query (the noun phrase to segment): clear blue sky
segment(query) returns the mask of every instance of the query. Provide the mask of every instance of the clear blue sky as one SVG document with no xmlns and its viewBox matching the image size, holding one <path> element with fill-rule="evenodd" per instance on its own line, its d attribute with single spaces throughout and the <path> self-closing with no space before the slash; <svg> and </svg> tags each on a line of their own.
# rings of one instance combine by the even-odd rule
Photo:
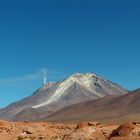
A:
<svg viewBox="0 0 140 140">
<path fill-rule="evenodd" d="M 58 0 L 5 0 L 0 2 L 0 107 L 5 106 L 12 102 L 29 95 L 39 87 L 41 86 L 42 82 L 41 69 L 47 68 L 48 73 L 48 81 L 52 80 L 54 81 L 76 72 L 93 72 L 117 83 L 130 90 L 140 87 L 140 11 L 140 2 L 133 0 Z"/>
</svg>

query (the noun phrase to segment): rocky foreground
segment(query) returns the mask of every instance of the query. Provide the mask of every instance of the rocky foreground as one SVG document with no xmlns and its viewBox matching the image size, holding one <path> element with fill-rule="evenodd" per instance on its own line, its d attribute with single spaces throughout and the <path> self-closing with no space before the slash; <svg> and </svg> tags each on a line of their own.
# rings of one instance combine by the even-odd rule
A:
<svg viewBox="0 0 140 140">
<path fill-rule="evenodd" d="M 84 122 L 77 124 L 56 124 L 44 122 L 35 123 L 31 122 L 12 122 L 0 121 L 0 140 L 140 140 L 140 124 L 138 123 L 133 123 L 121 125 L 122 126 L 117 125 L 113 125 L 101 124 L 97 122 Z"/>
</svg>

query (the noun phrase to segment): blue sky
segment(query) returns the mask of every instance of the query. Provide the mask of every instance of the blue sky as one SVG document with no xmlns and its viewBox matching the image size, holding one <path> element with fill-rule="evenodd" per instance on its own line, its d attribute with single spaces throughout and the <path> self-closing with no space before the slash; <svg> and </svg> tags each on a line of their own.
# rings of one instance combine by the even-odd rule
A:
<svg viewBox="0 0 140 140">
<path fill-rule="evenodd" d="M 47 69 L 48 81 L 56 81 L 66 76 L 76 72 L 94 72 L 106 78 L 113 81 L 130 90 L 140 87 L 140 29 L 140 2 L 133 0 L 72 0 L 68 1 L 64 0 L 6 0 L 4 1 L 0 1 L 0 101 L 0 107 L 5 106 L 12 102 L 32 94 L 32 92 L 42 85 L 43 79 L 43 71 Z"/>
</svg>

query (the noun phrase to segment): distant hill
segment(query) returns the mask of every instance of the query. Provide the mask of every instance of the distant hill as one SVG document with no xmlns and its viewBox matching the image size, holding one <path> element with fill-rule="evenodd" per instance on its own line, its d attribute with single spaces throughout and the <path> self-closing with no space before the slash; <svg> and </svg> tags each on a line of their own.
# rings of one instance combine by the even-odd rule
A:
<svg viewBox="0 0 140 140">
<path fill-rule="evenodd" d="M 140 89 L 138 89 L 136 90 L 124 95 L 110 96 L 106 96 L 106 97 L 95 100 L 88 101 L 80 103 L 66 107 L 51 115 L 46 119 L 50 121 L 67 122 L 72 122 L 92 120 L 100 121 L 105 122 L 122 122 L 120 123 L 127 122 L 140 121 Z"/>
</svg>

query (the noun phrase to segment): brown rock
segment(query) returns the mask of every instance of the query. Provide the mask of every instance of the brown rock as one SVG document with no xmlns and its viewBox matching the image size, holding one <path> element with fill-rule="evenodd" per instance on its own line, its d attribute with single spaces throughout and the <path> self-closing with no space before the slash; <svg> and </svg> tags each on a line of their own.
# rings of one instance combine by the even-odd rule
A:
<svg viewBox="0 0 140 140">
<path fill-rule="evenodd" d="M 137 126 L 136 125 L 132 123 L 133 124 L 126 124 L 122 125 L 115 130 L 114 130 L 110 136 L 110 138 L 115 137 L 129 137 L 133 136 L 133 133 L 135 129 Z"/>
</svg>

